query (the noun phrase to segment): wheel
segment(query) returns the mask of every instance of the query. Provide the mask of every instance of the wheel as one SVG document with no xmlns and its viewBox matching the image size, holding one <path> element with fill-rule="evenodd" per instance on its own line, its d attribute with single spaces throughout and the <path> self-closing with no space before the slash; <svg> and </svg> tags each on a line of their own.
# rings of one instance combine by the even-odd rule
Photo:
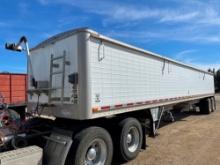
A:
<svg viewBox="0 0 220 165">
<path fill-rule="evenodd" d="M 122 120 L 119 124 L 119 129 L 118 140 L 115 142 L 118 142 L 115 147 L 116 147 L 121 159 L 125 161 L 128 161 L 133 159 L 136 158 L 141 149 L 142 144 L 142 140 L 143 134 L 142 128 L 140 123 L 137 119 L 133 118 L 129 118 Z"/>
<path fill-rule="evenodd" d="M 69 153 L 68 154 L 67 159 L 65 164 L 68 165 L 110 165 L 112 161 L 113 151 L 113 146 L 111 137 L 108 132 L 104 129 L 99 127 L 90 127 L 85 129 L 80 132 L 74 137 L 72 146 Z"/>
<path fill-rule="evenodd" d="M 213 112 L 216 110 L 216 106 L 215 97 L 212 97 L 211 99 L 212 111 Z"/>
<path fill-rule="evenodd" d="M 210 114 L 212 111 L 212 106 L 211 99 L 209 98 L 202 100 L 199 105 L 200 111 L 200 113 L 205 114 Z"/>
</svg>

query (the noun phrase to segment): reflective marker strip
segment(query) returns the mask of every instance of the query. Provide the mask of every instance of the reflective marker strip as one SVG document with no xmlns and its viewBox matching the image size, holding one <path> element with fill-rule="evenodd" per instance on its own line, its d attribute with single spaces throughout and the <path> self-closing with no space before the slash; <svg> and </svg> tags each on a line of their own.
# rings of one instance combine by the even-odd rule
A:
<svg viewBox="0 0 220 165">
<path fill-rule="evenodd" d="M 142 102 L 131 103 L 123 104 L 119 104 L 111 106 L 106 106 L 96 107 L 92 108 L 92 112 L 97 113 L 95 112 L 100 112 L 104 111 L 120 109 L 123 108 L 134 107 L 142 105 L 148 105 L 157 103 L 161 103 L 165 102 L 174 101 L 178 100 L 191 98 L 196 97 L 200 97 L 205 96 L 203 97 L 210 95 L 214 95 L 213 92 L 212 94 L 200 95 L 194 95 L 184 96 L 178 97 L 168 98 L 153 100 L 149 100 Z"/>
<path fill-rule="evenodd" d="M 102 105 L 101 110 L 109 110 L 110 108 L 110 106 L 103 106 Z"/>
<path fill-rule="evenodd" d="M 118 104 L 120 105 L 115 105 L 115 108 L 123 107 L 123 104 Z"/>
</svg>

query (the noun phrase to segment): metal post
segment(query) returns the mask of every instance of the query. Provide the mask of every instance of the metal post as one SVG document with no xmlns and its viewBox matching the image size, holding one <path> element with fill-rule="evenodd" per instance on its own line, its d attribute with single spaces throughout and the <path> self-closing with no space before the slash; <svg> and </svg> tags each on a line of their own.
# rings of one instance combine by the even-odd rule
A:
<svg viewBox="0 0 220 165">
<path fill-rule="evenodd" d="M 160 124 L 163 114 L 165 108 L 163 107 L 161 107 L 161 111 L 159 119 L 157 125 L 156 130 L 158 130 L 160 125 Z"/>
<path fill-rule="evenodd" d="M 48 102 L 50 105 L 51 100 L 52 90 L 52 86 L 53 72 L 53 54 L 51 54 L 50 65 L 50 79 L 49 83 L 48 96 Z"/>
<path fill-rule="evenodd" d="M 64 51 L 63 54 L 63 62 L 62 75 L 62 83 L 61 96 L 61 102 L 63 105 L 64 97 L 64 92 L 65 78 L 65 70 L 66 56 L 66 51 Z"/>
</svg>

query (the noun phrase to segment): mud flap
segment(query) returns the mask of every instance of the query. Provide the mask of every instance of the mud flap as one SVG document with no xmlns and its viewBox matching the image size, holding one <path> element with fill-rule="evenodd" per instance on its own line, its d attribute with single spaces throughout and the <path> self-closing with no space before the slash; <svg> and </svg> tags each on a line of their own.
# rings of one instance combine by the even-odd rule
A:
<svg viewBox="0 0 220 165">
<path fill-rule="evenodd" d="M 57 129 L 53 131 L 49 137 L 45 137 L 43 138 L 47 139 L 47 143 L 44 149 L 44 164 L 51 165 L 64 165 L 65 163 L 66 158 L 72 144 L 72 133 L 73 132 L 64 130 L 58 129 Z"/>
</svg>

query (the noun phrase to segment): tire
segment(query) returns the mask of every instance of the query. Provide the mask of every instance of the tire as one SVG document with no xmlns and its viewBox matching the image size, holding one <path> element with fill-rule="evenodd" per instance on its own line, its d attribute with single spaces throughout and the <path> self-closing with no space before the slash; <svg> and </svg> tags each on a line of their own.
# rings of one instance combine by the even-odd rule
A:
<svg viewBox="0 0 220 165">
<path fill-rule="evenodd" d="M 140 123 L 137 119 L 133 118 L 126 118 L 119 123 L 119 134 L 118 134 L 116 142 L 118 142 L 115 147 L 120 157 L 123 161 L 129 161 L 135 158 L 136 158 L 140 151 L 141 150 L 143 134 L 142 128 Z"/>
<path fill-rule="evenodd" d="M 210 114 L 212 111 L 212 103 L 210 98 L 209 98 L 202 100 L 199 105 L 200 111 L 200 113 L 205 114 Z"/>
<path fill-rule="evenodd" d="M 213 113 L 216 109 L 216 106 L 215 97 L 212 97 L 211 100 L 212 111 Z"/>
<path fill-rule="evenodd" d="M 68 154 L 67 159 L 65 164 L 68 165 L 82 165 L 86 164 L 86 162 L 91 164 L 110 165 L 112 161 L 113 151 L 113 145 L 111 137 L 108 132 L 104 129 L 100 127 L 90 127 L 85 129 L 80 132 L 74 137 L 72 146 L 69 153 Z M 93 153 L 95 152 L 96 154 Z"/>
</svg>

